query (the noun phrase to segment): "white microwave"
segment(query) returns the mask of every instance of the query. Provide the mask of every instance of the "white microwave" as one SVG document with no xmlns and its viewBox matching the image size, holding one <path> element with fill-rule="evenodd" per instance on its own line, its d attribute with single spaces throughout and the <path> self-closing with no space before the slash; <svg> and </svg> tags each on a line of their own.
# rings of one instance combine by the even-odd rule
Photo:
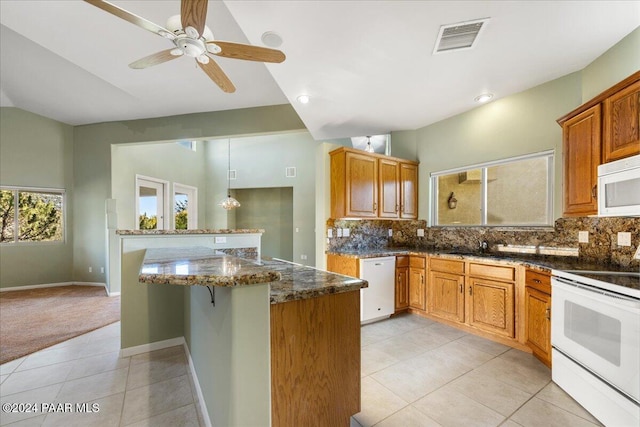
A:
<svg viewBox="0 0 640 427">
<path fill-rule="evenodd" d="M 640 216 L 640 154 L 630 157 L 598 166 L 598 216 Z"/>
</svg>

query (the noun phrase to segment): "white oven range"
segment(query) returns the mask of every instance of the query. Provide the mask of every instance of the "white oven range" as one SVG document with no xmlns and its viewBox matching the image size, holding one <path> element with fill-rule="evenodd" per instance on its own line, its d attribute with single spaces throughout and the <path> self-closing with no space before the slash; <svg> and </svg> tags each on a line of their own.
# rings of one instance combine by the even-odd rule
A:
<svg viewBox="0 0 640 427">
<path fill-rule="evenodd" d="M 552 379 L 603 424 L 610 426 L 640 426 L 640 272 L 620 273 L 552 270 Z"/>
</svg>

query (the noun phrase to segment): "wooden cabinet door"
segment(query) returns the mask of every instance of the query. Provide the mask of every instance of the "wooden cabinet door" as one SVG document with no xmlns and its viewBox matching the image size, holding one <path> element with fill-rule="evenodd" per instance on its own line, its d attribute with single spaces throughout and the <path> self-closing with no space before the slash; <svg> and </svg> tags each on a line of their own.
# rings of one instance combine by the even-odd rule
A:
<svg viewBox="0 0 640 427">
<path fill-rule="evenodd" d="M 623 158 L 640 153 L 640 80 L 609 97 L 603 103 L 603 160 L 605 163 Z"/>
<path fill-rule="evenodd" d="M 379 189 L 379 204 L 378 215 L 382 218 L 398 218 L 400 207 L 400 170 L 398 162 L 390 159 L 378 159 Z"/>
<path fill-rule="evenodd" d="M 471 277 L 469 280 L 467 302 L 468 315 L 467 320 L 468 324 L 483 330 L 513 338 L 515 334 L 514 288 L 515 284 Z"/>
<path fill-rule="evenodd" d="M 400 202 L 400 217 L 404 219 L 418 219 L 418 166 L 413 164 L 401 163 L 400 166 L 400 193 L 401 197 Z"/>
<path fill-rule="evenodd" d="M 456 274 L 434 271 L 430 271 L 428 285 L 428 305 L 429 313 L 436 315 L 443 318 L 459 322 L 464 322 L 464 308 L 465 304 L 464 283 L 464 276 Z"/>
<path fill-rule="evenodd" d="M 601 154 L 600 150 L 601 114 L 601 108 L 599 104 L 566 121 L 563 126 L 564 196 L 564 216 L 583 216 L 597 213 L 596 187 L 597 183 L 597 167 L 600 163 Z"/>
<path fill-rule="evenodd" d="M 425 269 L 421 268 L 415 268 L 411 267 L 409 270 L 409 307 L 425 311 L 426 311 L 426 292 L 425 273 Z"/>
<path fill-rule="evenodd" d="M 526 342 L 532 350 L 536 357 L 549 367 L 551 367 L 551 338 L 550 340 L 551 328 L 550 316 L 551 310 L 551 296 L 547 294 L 528 286 L 525 289 L 525 319 L 526 325 L 525 329 L 526 337 Z"/>
<path fill-rule="evenodd" d="M 377 217 L 378 183 L 378 175 L 377 158 L 358 153 L 346 152 L 346 177 L 347 181 L 346 196 L 347 203 L 346 212 L 346 217 Z"/>
<path fill-rule="evenodd" d="M 409 306 L 409 267 L 401 267 L 396 269 L 395 299 L 395 312 L 407 309 Z"/>
</svg>

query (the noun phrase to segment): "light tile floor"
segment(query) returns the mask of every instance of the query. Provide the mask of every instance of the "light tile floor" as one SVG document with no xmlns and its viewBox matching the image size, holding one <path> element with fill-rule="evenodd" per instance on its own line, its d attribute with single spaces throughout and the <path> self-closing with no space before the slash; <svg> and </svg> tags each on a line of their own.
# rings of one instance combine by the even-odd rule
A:
<svg viewBox="0 0 640 427">
<path fill-rule="evenodd" d="M 550 370 L 530 354 L 475 336 L 436 322 L 413 315 L 402 315 L 391 319 L 362 326 L 362 411 L 351 419 L 351 427 L 364 427 L 495 426 L 516 427 L 542 426 L 557 427 L 601 425 L 591 415 L 551 381 Z"/>
<path fill-rule="evenodd" d="M 550 381 L 550 371 L 530 355 L 417 316 L 405 315 L 362 327 L 362 411 L 351 419 L 351 427 L 476 426 L 587 426 L 600 425 L 593 417 Z M 116 323 L 0 366 L 0 403 L 98 403 L 100 411 L 91 413 L 0 413 L 0 425 L 23 426 L 204 426 L 183 348 L 179 346 L 119 359 L 120 324 Z"/>
</svg>

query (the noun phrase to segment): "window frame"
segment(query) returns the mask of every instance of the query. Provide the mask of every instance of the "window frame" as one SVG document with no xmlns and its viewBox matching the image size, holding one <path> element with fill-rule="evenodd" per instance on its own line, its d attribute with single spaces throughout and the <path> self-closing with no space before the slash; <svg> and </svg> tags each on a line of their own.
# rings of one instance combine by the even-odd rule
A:
<svg viewBox="0 0 640 427">
<path fill-rule="evenodd" d="M 173 182 L 173 186 L 171 210 L 172 211 L 171 222 L 171 229 L 175 231 L 175 213 L 176 193 L 192 195 L 193 200 L 189 200 L 190 207 L 193 209 L 188 215 L 187 220 L 187 230 L 197 229 L 198 221 L 197 208 L 198 210 L 198 187 Z"/>
<path fill-rule="evenodd" d="M 0 190 L 5 191 L 10 191 L 14 192 L 14 232 L 13 241 L 0 242 L 0 245 L 7 247 L 20 246 L 43 245 L 61 245 L 67 243 L 67 197 L 66 190 L 62 188 L 32 187 L 26 186 L 13 186 L 1 185 Z M 48 193 L 59 194 L 62 198 L 62 218 L 61 222 L 63 227 L 61 240 L 45 241 L 23 241 L 19 240 L 20 229 L 19 226 L 19 211 L 18 207 L 19 199 L 18 192 L 43 193 Z"/>
<path fill-rule="evenodd" d="M 170 193 L 169 188 L 170 182 L 162 179 L 136 174 L 135 177 L 135 221 L 135 230 L 140 230 L 139 221 L 140 200 L 139 200 L 141 180 L 157 184 L 162 185 L 162 194 L 163 198 L 162 207 L 163 212 L 162 219 L 162 228 L 158 228 L 155 230 L 168 230 L 170 227 L 170 220 L 167 216 L 167 212 L 172 212 L 170 204 Z"/>
<path fill-rule="evenodd" d="M 430 215 L 431 225 L 435 227 L 482 227 L 505 228 L 545 228 L 552 227 L 554 223 L 555 168 L 555 150 L 552 149 L 539 152 L 516 156 L 508 158 L 459 167 L 436 172 L 429 173 L 430 203 L 431 211 Z M 494 166 L 503 165 L 516 162 L 547 157 L 547 222 L 536 224 L 487 224 L 487 187 L 488 183 L 487 176 L 487 169 Z M 481 224 L 438 224 L 438 177 L 467 171 L 480 168 L 482 174 L 481 183 L 480 207 L 481 211 Z"/>
</svg>

